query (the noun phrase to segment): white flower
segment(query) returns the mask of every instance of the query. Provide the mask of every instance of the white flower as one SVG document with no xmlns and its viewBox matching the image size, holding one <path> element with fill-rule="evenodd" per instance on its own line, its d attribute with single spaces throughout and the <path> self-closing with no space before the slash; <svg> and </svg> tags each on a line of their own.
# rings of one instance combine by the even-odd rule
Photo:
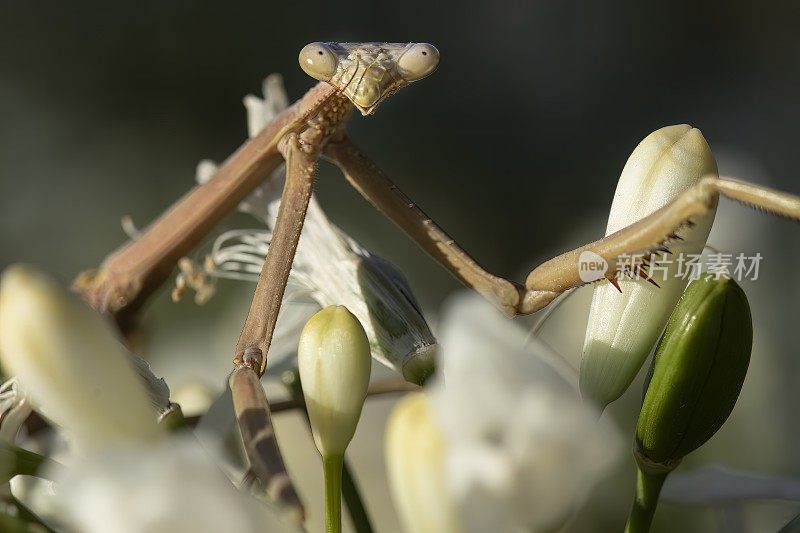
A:
<svg viewBox="0 0 800 533">
<path fill-rule="evenodd" d="M 109 446 L 125 440 L 151 440 L 161 435 L 148 393 L 130 362 L 127 353 L 113 333 L 109 324 L 93 310 L 50 278 L 32 267 L 17 265 L 5 269 L 0 284 L 0 360 L 5 371 L 17 378 L 24 391 L 43 414 L 62 427 L 85 449 Z"/>
<path fill-rule="evenodd" d="M 371 367 L 369 344 L 363 328 L 355 317 L 344 306 L 330 306 L 315 314 L 308 322 L 301 333 L 298 351 L 298 367 L 309 417 L 316 445 L 323 457 L 343 455 L 355 432 L 367 393 Z"/>
<path fill-rule="evenodd" d="M 616 460 L 619 449 L 619 439 L 612 429 L 597 421 L 597 412 L 581 402 L 577 392 L 547 360 L 558 356 L 536 338 L 526 344 L 526 332 L 504 317 L 477 295 L 458 295 L 445 310 L 441 335 L 443 380 L 438 378 L 431 389 L 431 401 L 447 445 L 445 466 L 448 482 L 464 531 L 480 531 L 551 530 L 563 524 L 595 483 Z"/>
<path fill-rule="evenodd" d="M 582 394 L 602 408 L 621 396 L 633 380 L 657 341 L 688 280 L 677 276 L 679 254 L 699 254 L 705 245 L 714 217 L 714 211 L 695 222 L 695 227 L 680 232 L 681 241 L 669 243 L 672 263 L 668 265 L 666 274 L 657 276 L 658 288 L 643 280 L 620 279 L 621 295 L 611 283 L 598 284 L 594 290 L 584 344 L 580 378 Z M 666 204 L 705 175 L 717 175 L 716 163 L 708 145 L 699 130 L 686 125 L 676 125 L 659 129 L 646 137 L 632 153 L 621 174 L 610 212 L 606 235 L 610 234 L 643 218 Z"/>
<path fill-rule="evenodd" d="M 446 446 L 441 430 L 438 425 L 428 399 L 424 393 L 413 393 L 408 395 L 395 407 L 387 424 L 386 449 L 388 477 L 393 499 L 405 531 L 417 533 L 457 533 L 460 528 L 448 485 L 445 469 Z"/>
<path fill-rule="evenodd" d="M 422 382 L 431 370 L 436 341 L 431 332 L 404 276 L 393 264 L 368 252 L 329 221 L 312 195 L 291 273 L 273 346 L 281 344 L 280 333 L 296 339 L 300 328 L 281 328 L 281 320 L 287 314 L 286 303 L 311 300 L 321 308 L 331 305 L 345 305 L 358 319 L 366 331 L 374 358 L 400 372 L 411 381 Z M 282 165 L 238 207 L 265 223 L 266 229 L 236 230 L 223 233 L 214 243 L 210 253 L 200 265 L 185 258 L 179 264 L 181 270 L 174 295 L 178 299 L 187 286 L 195 289 L 198 303 L 204 302 L 214 294 L 216 278 L 257 281 L 269 244 L 276 220 L 285 178 L 285 169 Z M 288 105 L 280 76 L 272 75 L 264 81 L 264 100 L 250 94 L 244 101 L 248 116 L 248 129 L 251 137 L 255 135 Z M 201 184 L 213 178 L 217 168 L 211 161 L 203 161 L 198 165 L 197 179 Z M 286 356 L 273 347 L 270 351 L 270 360 Z M 301 328 L 304 320 L 295 322 Z M 284 343 L 289 348 L 295 343 Z"/>
<path fill-rule="evenodd" d="M 77 531 L 89 533 L 215 533 L 223 531 L 235 533 L 286 532 L 299 530 L 282 521 L 277 510 L 266 506 L 243 493 L 238 492 L 192 437 L 165 439 L 153 445 L 121 446 L 80 460 L 68 468 L 52 473 L 56 483 L 56 497 L 60 510 L 59 516 Z"/>
</svg>

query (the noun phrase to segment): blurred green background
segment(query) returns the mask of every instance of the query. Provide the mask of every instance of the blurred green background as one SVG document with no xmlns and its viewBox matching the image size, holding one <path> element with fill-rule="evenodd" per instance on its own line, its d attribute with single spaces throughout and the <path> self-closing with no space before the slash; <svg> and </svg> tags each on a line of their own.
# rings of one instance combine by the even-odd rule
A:
<svg viewBox="0 0 800 533">
<path fill-rule="evenodd" d="M 619 172 L 631 151 L 646 134 L 664 125 L 686 122 L 702 129 L 717 157 L 721 171 L 799 194 L 797 132 L 800 115 L 800 3 L 788 0 L 757 4 L 743 1 L 377 2 L 180 2 L 2 1 L 0 13 L 0 267 L 19 260 L 40 264 L 67 279 L 93 266 L 125 239 L 118 220 L 128 213 L 141 228 L 193 184 L 195 164 L 202 158 L 224 159 L 246 136 L 243 95 L 258 92 L 264 75 L 281 72 L 292 99 L 314 84 L 297 66 L 297 52 L 309 41 L 428 41 L 438 46 L 443 59 L 436 74 L 391 98 L 373 117 L 352 120 L 353 136 L 392 178 L 489 270 L 521 281 L 532 266 L 556 253 L 601 236 Z M 800 241 L 797 225 L 723 204 L 710 243 L 726 251 L 764 254 L 760 280 L 743 284 L 753 304 L 756 341 L 751 372 L 731 421 L 685 468 L 714 462 L 771 474 L 800 475 L 800 423 L 796 410 L 800 378 L 796 331 L 800 283 L 796 278 Z M 205 378 L 220 386 L 251 287 L 229 283 L 213 305 L 197 310 L 189 299 L 174 306 L 163 291 L 146 316 L 157 367 L 173 383 Z M 319 176 L 318 195 L 329 216 L 364 245 L 397 263 L 407 274 L 422 304 L 434 318 L 439 303 L 459 285 L 354 193 L 328 164 Z M 585 513 L 600 530 L 620 528 L 629 505 L 633 474 L 628 468 L 614 482 L 621 489 L 598 495 Z M 589 292 L 585 291 L 554 318 L 554 342 L 574 362 L 579 358 Z M 656 519 L 656 531 L 707 531 L 717 526 L 716 512 L 664 505 Z M 744 509 L 745 531 L 771 531 L 796 511 L 796 504 L 751 504 Z M 391 401 L 380 399 L 366 415 L 378 428 L 360 429 L 355 448 L 372 454 L 372 463 L 359 469 L 364 479 L 380 464 L 380 424 Z M 610 413 L 630 428 L 641 389 L 635 386 Z M 370 505 L 388 514 L 386 532 L 395 527 L 389 508 L 372 495 Z M 227 221 L 225 227 L 256 224 L 242 217 Z"/>
</svg>

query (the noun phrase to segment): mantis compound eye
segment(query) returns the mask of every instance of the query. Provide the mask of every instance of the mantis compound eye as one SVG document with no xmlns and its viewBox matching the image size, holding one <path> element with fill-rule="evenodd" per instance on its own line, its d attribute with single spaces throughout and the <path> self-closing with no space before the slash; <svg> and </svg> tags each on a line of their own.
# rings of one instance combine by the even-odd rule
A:
<svg viewBox="0 0 800 533">
<path fill-rule="evenodd" d="M 399 59 L 397 64 L 404 80 L 411 82 L 424 78 L 435 70 L 439 62 L 439 52 L 433 45 L 425 43 L 417 43 L 408 48 Z"/>
<path fill-rule="evenodd" d="M 301 67 L 307 74 L 316 79 L 322 81 L 328 81 L 332 78 L 336 71 L 338 63 L 338 59 L 334 52 L 322 42 L 316 42 L 307 45 L 300 51 L 299 58 L 299 62 Z"/>
</svg>

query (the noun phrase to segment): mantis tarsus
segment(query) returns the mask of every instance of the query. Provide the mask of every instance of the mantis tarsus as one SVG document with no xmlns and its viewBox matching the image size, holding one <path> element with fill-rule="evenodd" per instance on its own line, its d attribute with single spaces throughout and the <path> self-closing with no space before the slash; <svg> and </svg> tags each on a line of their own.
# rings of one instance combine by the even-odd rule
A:
<svg viewBox="0 0 800 533">
<path fill-rule="evenodd" d="M 382 100 L 403 87 L 432 73 L 438 65 L 439 52 L 430 44 L 349 43 L 311 43 L 302 49 L 299 60 L 304 71 L 321 82 L 227 160 L 211 181 L 190 191 L 136 239 L 109 256 L 97 272 L 80 277 L 75 286 L 94 307 L 111 313 L 123 329 L 127 327 L 132 314 L 171 273 L 177 261 L 193 247 L 285 158 L 287 176 L 273 237 L 234 356 L 235 371 L 232 381 L 239 419 L 246 436 L 256 440 L 257 433 L 242 413 L 255 405 L 267 410 L 266 398 L 253 398 L 252 382 L 265 371 L 266 359 L 285 287 L 302 227 L 319 157 L 326 157 L 340 167 L 349 182 L 372 204 L 409 234 L 419 245 L 463 283 L 485 296 L 509 316 L 532 313 L 545 307 L 566 290 L 585 284 L 578 273 L 578 256 L 589 249 L 609 262 L 608 279 L 614 283 L 616 258 L 623 254 L 649 253 L 676 238 L 680 229 L 715 206 L 720 195 L 787 218 L 800 219 L 800 198 L 740 181 L 707 175 L 667 205 L 638 222 L 604 238 L 554 258 L 533 269 L 524 285 L 489 274 L 391 182 L 355 145 L 343 127 L 355 106 L 364 115 L 372 114 Z M 257 442 L 250 442 L 249 452 L 257 454 Z M 267 416 L 260 424 L 269 424 Z"/>
</svg>

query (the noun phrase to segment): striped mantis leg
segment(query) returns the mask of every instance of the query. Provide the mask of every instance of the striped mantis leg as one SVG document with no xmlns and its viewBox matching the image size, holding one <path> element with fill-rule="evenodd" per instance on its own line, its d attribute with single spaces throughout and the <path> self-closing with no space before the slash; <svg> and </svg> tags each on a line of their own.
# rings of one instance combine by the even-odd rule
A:
<svg viewBox="0 0 800 533">
<path fill-rule="evenodd" d="M 236 367 L 229 379 L 229 385 L 233 393 L 234 412 L 250 464 L 250 472 L 263 483 L 267 494 L 273 500 L 279 502 L 297 515 L 299 522 L 303 522 L 304 512 L 302 504 L 289 477 L 279 449 L 271 418 L 271 414 L 267 400 L 258 372 L 263 356 L 256 348 L 245 353 L 241 364 Z"/>
</svg>

